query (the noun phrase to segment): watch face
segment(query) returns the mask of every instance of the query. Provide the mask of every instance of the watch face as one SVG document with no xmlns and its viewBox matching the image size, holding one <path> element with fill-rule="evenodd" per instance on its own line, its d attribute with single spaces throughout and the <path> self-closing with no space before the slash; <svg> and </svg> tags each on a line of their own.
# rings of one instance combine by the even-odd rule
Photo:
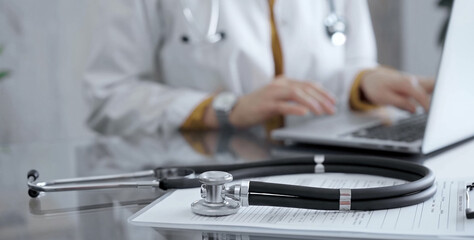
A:
<svg viewBox="0 0 474 240">
<path fill-rule="evenodd" d="M 237 102 L 237 98 L 234 94 L 230 93 L 221 93 L 216 97 L 214 102 L 213 103 L 214 109 L 222 111 L 227 112 L 231 110 L 235 104 L 236 100 Z"/>
</svg>

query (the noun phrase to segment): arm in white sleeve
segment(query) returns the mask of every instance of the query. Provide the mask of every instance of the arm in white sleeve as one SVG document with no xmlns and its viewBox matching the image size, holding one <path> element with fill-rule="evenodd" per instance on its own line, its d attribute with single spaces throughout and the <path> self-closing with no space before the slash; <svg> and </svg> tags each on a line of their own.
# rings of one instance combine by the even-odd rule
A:
<svg viewBox="0 0 474 240">
<path fill-rule="evenodd" d="M 345 1 L 345 17 L 348 25 L 347 34 L 347 41 L 345 47 L 345 66 L 341 77 L 343 80 L 343 99 L 349 99 L 350 89 L 358 73 L 364 70 L 377 67 L 377 57 L 376 44 L 368 5 L 366 0 L 353 0 L 349 1 Z"/>
<path fill-rule="evenodd" d="M 88 120 L 88 125 L 97 132 L 110 135 L 126 135 L 136 132 L 154 132 L 160 130 L 173 130 L 179 127 L 198 104 L 206 98 L 206 93 L 190 89 L 172 88 L 161 83 L 156 78 L 156 55 L 159 48 L 162 28 L 158 14 L 159 6 L 156 0 L 132 1 L 125 1 L 105 0 L 100 3 L 100 23 L 95 31 L 96 38 L 93 44 L 93 48 L 85 74 L 85 87 L 87 96 L 91 103 L 93 110 Z"/>
</svg>

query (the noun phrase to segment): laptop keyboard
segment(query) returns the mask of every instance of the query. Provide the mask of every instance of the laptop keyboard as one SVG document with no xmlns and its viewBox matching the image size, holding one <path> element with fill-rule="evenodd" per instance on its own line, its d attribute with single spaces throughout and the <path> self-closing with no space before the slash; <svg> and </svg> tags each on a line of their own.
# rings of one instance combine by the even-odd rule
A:
<svg viewBox="0 0 474 240">
<path fill-rule="evenodd" d="M 397 122 L 392 125 L 379 125 L 359 130 L 351 133 L 353 137 L 365 138 L 372 139 L 389 140 L 401 142 L 413 142 L 422 139 L 423 137 L 427 119 L 427 114 L 420 114 Z"/>
</svg>

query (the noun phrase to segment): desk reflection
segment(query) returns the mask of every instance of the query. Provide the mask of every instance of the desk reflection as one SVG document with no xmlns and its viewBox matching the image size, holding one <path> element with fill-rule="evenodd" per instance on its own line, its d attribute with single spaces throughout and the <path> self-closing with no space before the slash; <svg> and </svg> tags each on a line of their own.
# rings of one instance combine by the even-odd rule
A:
<svg viewBox="0 0 474 240">
<path fill-rule="evenodd" d="M 114 173 L 121 171 L 129 171 L 151 169 L 162 166 L 173 166 L 217 163 L 215 164 L 260 160 L 270 158 L 270 153 L 271 145 L 251 132 L 222 133 L 220 132 L 176 132 L 170 135 L 147 135 L 133 136 L 126 138 L 112 138 L 98 137 L 93 144 L 86 146 L 77 149 L 78 175 L 88 175 Z"/>
<path fill-rule="evenodd" d="M 267 141 L 264 134 L 250 131 L 232 133 L 224 132 L 175 132 L 170 134 L 137 135 L 124 138 L 98 136 L 91 141 L 73 148 L 73 174 L 65 177 L 76 177 L 122 173 L 152 169 L 163 166 L 171 166 L 209 164 L 222 164 L 240 162 L 257 161 L 295 154 L 334 153 L 347 153 L 347 150 L 309 146 L 287 146 L 275 145 Z M 174 231 L 133 226 L 126 220 L 133 214 L 165 193 L 158 189 L 110 189 L 108 190 L 85 191 L 65 193 L 48 193 L 46 197 L 30 200 L 29 208 L 31 214 L 39 216 L 55 216 L 62 215 L 65 219 L 74 216 L 83 239 L 111 238 L 118 239 L 267 239 L 305 239 L 301 237 L 252 235 L 241 233 L 217 233 L 186 231 Z M 364 151 L 354 152 L 356 154 L 364 154 Z"/>
<path fill-rule="evenodd" d="M 315 240 L 341 239 L 342 238 L 328 237 L 323 237 L 307 236 L 309 237 L 301 236 L 278 235 L 250 234 L 242 233 L 220 232 L 208 232 L 186 231 L 172 231 L 168 230 L 154 229 L 162 234 L 167 237 L 166 240 L 180 240 L 184 239 L 195 240 L 306 240 L 310 239 Z M 356 237 L 352 239 L 357 239 Z"/>
<path fill-rule="evenodd" d="M 98 136 L 89 143 L 76 147 L 74 151 L 75 157 L 75 176 L 67 177 L 76 177 L 111 174 L 136 171 L 164 166 L 171 166 L 205 164 L 218 164 L 261 160 L 271 158 L 271 144 L 267 142 L 256 133 L 248 131 L 244 132 L 227 133 L 213 132 L 177 132 L 166 135 L 157 134 L 151 135 L 139 135 L 123 138 Z M 127 220 L 131 215 L 164 194 L 164 191 L 157 189 L 111 189 L 107 190 L 86 191 L 66 193 L 48 193 L 37 199 L 31 199 L 29 203 L 29 210 L 31 214 L 44 217 L 61 217 L 76 216 L 78 227 L 84 239 L 97 239 L 97 235 L 105 238 L 124 239 L 196 239 L 202 239 L 201 233 L 193 233 L 191 237 L 182 238 L 184 233 L 162 233 L 149 228 L 138 227 L 130 225 Z"/>
</svg>

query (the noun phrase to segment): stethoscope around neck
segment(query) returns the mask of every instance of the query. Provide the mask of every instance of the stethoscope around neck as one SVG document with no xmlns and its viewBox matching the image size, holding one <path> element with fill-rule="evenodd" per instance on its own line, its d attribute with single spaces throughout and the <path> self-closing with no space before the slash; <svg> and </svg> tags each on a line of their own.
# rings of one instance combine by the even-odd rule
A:
<svg viewBox="0 0 474 240">
<path fill-rule="evenodd" d="M 345 211 L 354 210 L 377 210 L 403 207 L 418 204 L 431 198 L 436 192 L 435 178 L 433 172 L 424 166 L 409 162 L 394 159 L 362 156 L 324 155 L 286 158 L 266 161 L 220 165 L 203 165 L 176 167 L 164 167 L 132 173 L 103 176 L 87 177 L 38 182 L 39 174 L 35 169 L 28 172 L 27 183 L 30 197 L 35 198 L 42 192 L 72 191 L 117 188 L 152 188 L 166 190 L 194 188 L 200 187 L 201 199 L 192 203 L 191 208 L 193 213 L 205 216 L 223 216 L 237 213 L 241 207 L 262 205 L 266 206 Z M 401 179 L 407 182 L 399 185 L 370 188 L 327 188 L 303 186 L 246 180 L 251 178 L 293 174 L 307 174 L 310 173 L 318 174 L 329 173 L 347 173 L 366 174 Z M 142 181 L 122 181 L 127 179 L 153 176 L 154 180 Z M 234 180 L 243 180 L 230 186 L 226 185 Z"/>
<path fill-rule="evenodd" d="M 211 11 L 207 30 L 204 33 L 196 24 L 196 20 L 192 11 L 186 4 L 183 4 L 183 0 L 179 0 L 182 8 L 182 12 L 187 23 L 192 31 L 195 31 L 197 37 L 193 38 L 188 34 L 184 33 L 181 37 L 181 42 L 188 44 L 201 44 L 205 43 L 210 44 L 214 44 L 222 41 L 225 39 L 226 35 L 224 31 L 218 31 L 218 24 L 220 16 L 220 0 L 211 0 Z M 335 2 L 334 0 L 328 0 L 329 15 L 325 19 L 323 23 L 326 30 L 326 33 L 329 39 L 334 46 L 340 46 L 344 45 L 347 39 L 346 32 L 347 25 L 343 17 L 337 14 Z"/>
</svg>

